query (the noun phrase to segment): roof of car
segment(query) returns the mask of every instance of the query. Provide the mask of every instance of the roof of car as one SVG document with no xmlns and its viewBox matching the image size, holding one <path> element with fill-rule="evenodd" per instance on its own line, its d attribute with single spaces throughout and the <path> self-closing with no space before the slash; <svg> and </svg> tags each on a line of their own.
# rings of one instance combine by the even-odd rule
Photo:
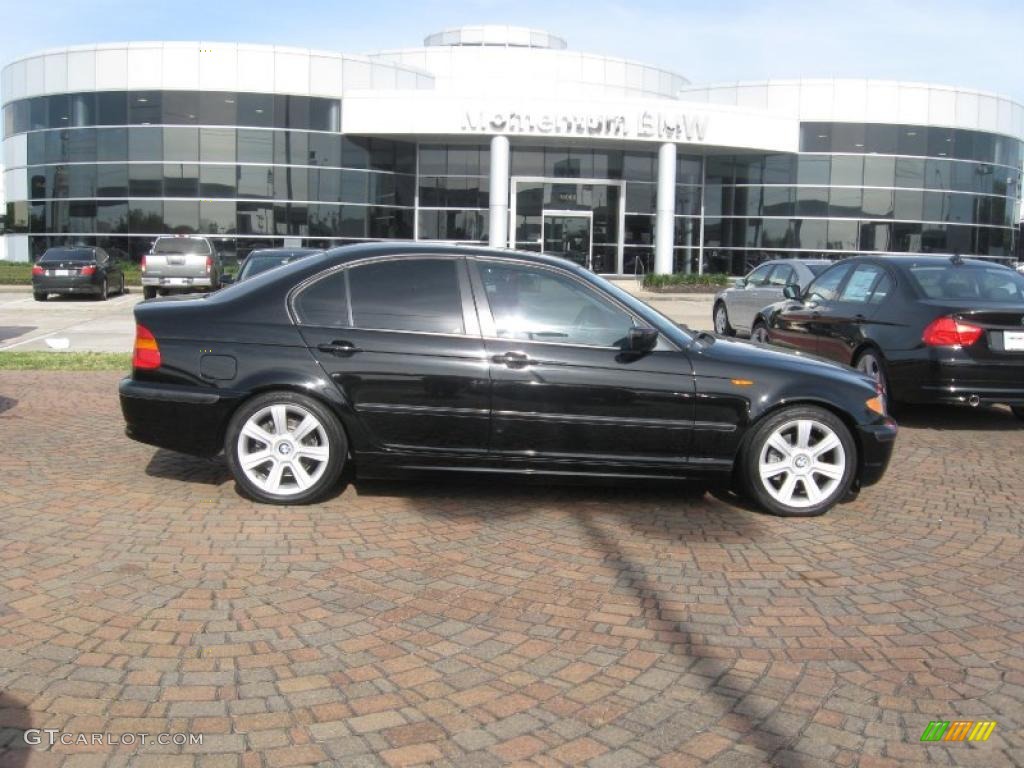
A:
<svg viewBox="0 0 1024 768">
<path fill-rule="evenodd" d="M 325 260 L 329 259 L 333 262 L 343 262 L 380 255 L 411 255 L 422 254 L 475 255 L 493 258 L 514 259 L 553 266 L 566 266 L 579 267 L 574 262 L 560 257 L 545 254 L 479 246 L 427 243 L 388 242 L 386 243 L 368 243 L 342 246 L 328 250 L 323 255 Z"/>
<path fill-rule="evenodd" d="M 891 263 L 901 267 L 952 264 L 960 266 L 973 266 L 977 267 L 1006 266 L 997 262 L 984 259 L 936 254 L 859 254 L 849 258 L 856 258 L 863 259 L 870 258 L 887 263 Z"/>
<path fill-rule="evenodd" d="M 320 253 L 324 249 L 310 248 L 267 248 L 263 249 L 255 249 L 248 254 L 247 258 L 254 256 L 264 256 L 268 257 L 279 256 L 302 256 Z"/>
</svg>

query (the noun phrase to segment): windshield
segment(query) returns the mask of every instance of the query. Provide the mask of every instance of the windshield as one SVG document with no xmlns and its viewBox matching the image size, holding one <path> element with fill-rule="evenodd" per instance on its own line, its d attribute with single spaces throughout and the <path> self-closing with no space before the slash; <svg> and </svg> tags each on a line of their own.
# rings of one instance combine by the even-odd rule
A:
<svg viewBox="0 0 1024 768">
<path fill-rule="evenodd" d="M 152 250 L 153 254 L 185 254 L 189 253 L 206 254 L 210 254 L 211 250 L 208 241 L 201 238 L 176 237 L 172 238 L 158 238 L 155 243 Z"/>
<path fill-rule="evenodd" d="M 39 263 L 49 263 L 65 261 L 72 262 L 90 262 L 94 260 L 93 254 L 91 249 L 82 248 L 82 249 L 56 248 L 47 250 L 39 260 Z"/>
<path fill-rule="evenodd" d="M 997 266 L 940 264 L 912 265 L 909 270 L 913 279 L 924 295 L 931 299 L 943 299 L 1024 303 L 1024 277 L 1007 268 Z"/>
</svg>

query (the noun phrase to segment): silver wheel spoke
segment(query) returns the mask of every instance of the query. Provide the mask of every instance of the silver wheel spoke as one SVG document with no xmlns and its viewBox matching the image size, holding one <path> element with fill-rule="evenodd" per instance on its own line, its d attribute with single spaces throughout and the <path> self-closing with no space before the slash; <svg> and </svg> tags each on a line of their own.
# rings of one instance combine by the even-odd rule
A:
<svg viewBox="0 0 1024 768">
<path fill-rule="evenodd" d="M 786 477 L 780 488 L 777 490 L 779 500 L 787 504 L 791 502 L 795 490 L 797 479 L 795 475 L 791 473 L 786 476 Z"/>
<path fill-rule="evenodd" d="M 296 457 L 306 458 L 321 462 L 326 461 L 329 457 L 329 449 L 325 446 L 307 446 L 303 445 L 298 447 L 296 451 Z"/>
<path fill-rule="evenodd" d="M 300 461 L 293 461 L 289 465 L 297 485 L 302 491 L 311 486 L 313 481 L 311 476 L 302 465 Z"/>
<path fill-rule="evenodd" d="M 760 463 L 760 474 L 763 479 L 769 479 L 778 475 L 783 472 L 790 471 L 792 464 L 788 461 L 781 461 L 777 462 Z"/>
<path fill-rule="evenodd" d="M 829 434 L 816 444 L 811 451 L 812 456 L 816 458 L 828 453 L 840 445 L 838 437 L 833 434 Z"/>
<path fill-rule="evenodd" d="M 273 419 L 275 436 L 281 436 L 287 432 L 287 417 L 285 405 L 276 405 L 271 408 L 271 414 Z"/>
<path fill-rule="evenodd" d="M 277 492 L 281 486 L 284 464 L 280 462 L 275 461 L 264 483 L 266 490 L 273 492 Z"/>
<path fill-rule="evenodd" d="M 800 449 L 805 449 L 809 448 L 813 423 L 807 420 L 800 420 L 797 425 L 797 432 L 796 447 Z"/>
<path fill-rule="evenodd" d="M 292 437 L 296 442 L 300 442 L 309 434 L 315 430 L 320 426 L 318 421 L 311 416 L 307 415 L 297 427 L 292 432 Z"/>
<path fill-rule="evenodd" d="M 272 442 L 273 438 L 267 431 L 250 419 L 244 426 L 242 431 L 242 435 L 265 444 L 269 446 Z"/>
<path fill-rule="evenodd" d="M 244 470 L 250 470 L 262 465 L 273 459 L 273 455 L 269 448 L 263 450 L 257 451 L 240 457 L 240 464 Z"/>
<path fill-rule="evenodd" d="M 808 500 L 811 504 L 817 504 L 822 500 L 823 496 L 822 489 L 820 488 L 812 475 L 807 475 L 800 478 Z"/>
<path fill-rule="evenodd" d="M 767 444 L 785 457 L 790 457 L 792 452 L 792 447 L 779 432 L 775 432 L 769 439 Z"/>
<path fill-rule="evenodd" d="M 845 469 L 839 465 L 820 462 L 814 462 L 812 466 L 813 470 L 812 474 L 822 475 L 829 479 L 837 481 L 841 480 Z"/>
</svg>

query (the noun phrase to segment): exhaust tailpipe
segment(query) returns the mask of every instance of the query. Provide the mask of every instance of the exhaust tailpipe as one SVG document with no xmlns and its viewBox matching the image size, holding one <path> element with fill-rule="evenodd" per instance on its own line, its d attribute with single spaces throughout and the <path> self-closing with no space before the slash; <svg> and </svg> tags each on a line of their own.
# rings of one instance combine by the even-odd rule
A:
<svg viewBox="0 0 1024 768">
<path fill-rule="evenodd" d="M 972 407 L 977 407 L 980 405 L 981 401 L 980 397 L 977 395 L 972 395 L 967 399 L 968 404 Z"/>
</svg>

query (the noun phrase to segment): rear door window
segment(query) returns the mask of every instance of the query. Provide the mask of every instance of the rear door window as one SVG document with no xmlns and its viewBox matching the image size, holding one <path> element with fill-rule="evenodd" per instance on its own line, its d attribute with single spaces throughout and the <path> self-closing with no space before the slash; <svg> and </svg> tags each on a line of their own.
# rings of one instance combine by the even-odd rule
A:
<svg viewBox="0 0 1024 768">
<path fill-rule="evenodd" d="M 465 330 L 457 261 L 453 259 L 426 258 L 422 259 L 395 259 L 354 266 L 349 269 L 349 287 L 353 327 L 364 329 L 453 334 L 464 334 Z"/>
<path fill-rule="evenodd" d="M 310 326 L 337 328 L 349 327 L 351 323 L 346 283 L 347 271 L 338 270 L 316 280 L 301 291 L 294 301 L 295 313 L 300 324 Z"/>
</svg>

